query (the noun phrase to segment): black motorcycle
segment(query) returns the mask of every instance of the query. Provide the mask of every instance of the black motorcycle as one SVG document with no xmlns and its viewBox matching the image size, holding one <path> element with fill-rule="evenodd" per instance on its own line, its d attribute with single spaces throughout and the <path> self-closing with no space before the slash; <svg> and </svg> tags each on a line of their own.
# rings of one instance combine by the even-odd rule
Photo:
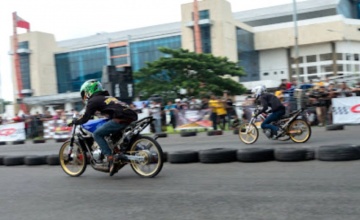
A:
<svg viewBox="0 0 360 220">
<path fill-rule="evenodd" d="M 104 138 L 115 155 L 122 153 L 122 159 L 117 163 L 115 165 L 116 172 L 129 163 L 135 173 L 143 177 L 155 177 L 162 169 L 164 161 L 162 148 L 156 140 L 156 137 L 151 137 L 139 134 L 154 120 L 151 116 L 137 121 L 130 124 L 122 131 L 114 135 L 111 135 Z M 105 158 L 99 146 L 94 140 L 92 134 L 97 128 L 105 123 L 109 119 L 93 119 L 80 126 L 73 125 L 72 130 L 72 136 L 68 141 L 64 142 L 60 149 L 59 154 L 60 164 L 65 173 L 73 177 L 79 176 L 83 174 L 89 163 L 96 171 L 109 172 L 109 166 L 108 162 L 104 162 Z"/>
<path fill-rule="evenodd" d="M 278 120 L 270 123 L 282 129 L 283 132 L 275 139 L 277 140 L 284 141 L 291 140 L 296 143 L 304 143 L 310 139 L 311 135 L 311 128 L 307 121 L 306 116 L 304 113 L 304 109 L 301 109 L 294 111 L 287 115 L 282 116 L 282 118 Z M 254 116 L 257 115 L 253 113 L 252 117 L 248 123 L 243 123 L 238 127 L 239 131 L 238 135 L 241 141 L 246 144 L 252 144 L 256 142 L 259 136 L 259 132 L 258 128 L 256 124 L 257 118 L 261 118 L 261 121 L 265 120 L 266 115 L 261 114 L 256 117 Z M 270 129 L 263 129 L 264 134 L 270 139 L 272 139 L 272 134 Z M 258 111 L 257 107 L 254 112 Z"/>
</svg>

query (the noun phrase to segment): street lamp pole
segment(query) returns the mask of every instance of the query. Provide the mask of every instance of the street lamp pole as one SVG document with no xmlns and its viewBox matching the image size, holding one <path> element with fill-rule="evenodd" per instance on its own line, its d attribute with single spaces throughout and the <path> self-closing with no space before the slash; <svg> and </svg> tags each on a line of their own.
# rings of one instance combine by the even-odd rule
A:
<svg viewBox="0 0 360 220">
<path fill-rule="evenodd" d="M 298 39 L 298 32 L 297 17 L 297 13 L 296 0 L 293 0 L 293 12 L 294 30 L 294 35 L 295 45 L 294 44 L 295 51 L 295 58 L 296 70 L 297 83 L 297 87 L 300 88 L 301 82 L 300 84 L 299 69 L 299 59 L 298 61 L 299 56 Z M 301 109 L 301 94 L 298 94 L 297 101 L 297 108 L 300 109 Z"/>
</svg>

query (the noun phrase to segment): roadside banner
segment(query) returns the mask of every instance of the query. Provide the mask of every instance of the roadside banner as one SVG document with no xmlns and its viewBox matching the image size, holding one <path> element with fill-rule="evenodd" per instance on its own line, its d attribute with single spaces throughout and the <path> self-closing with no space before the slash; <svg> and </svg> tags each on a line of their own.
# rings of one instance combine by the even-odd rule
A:
<svg viewBox="0 0 360 220">
<path fill-rule="evenodd" d="M 212 128 L 212 123 L 210 119 L 210 115 L 211 111 L 210 109 L 196 110 L 183 109 L 178 111 L 176 115 L 175 113 L 177 125 L 176 130 L 194 129 L 207 128 Z"/>
<path fill-rule="evenodd" d="M 24 140 L 26 139 L 25 130 L 25 123 L 23 122 L 18 122 L 20 123 L 16 123 L 0 125 L 0 141 L 4 142 L 11 141 L 15 141 Z"/>
<path fill-rule="evenodd" d="M 336 124 L 360 124 L 360 97 L 355 96 L 353 97 L 337 98 L 333 98 L 332 101 L 332 107 L 333 123 Z"/>
</svg>

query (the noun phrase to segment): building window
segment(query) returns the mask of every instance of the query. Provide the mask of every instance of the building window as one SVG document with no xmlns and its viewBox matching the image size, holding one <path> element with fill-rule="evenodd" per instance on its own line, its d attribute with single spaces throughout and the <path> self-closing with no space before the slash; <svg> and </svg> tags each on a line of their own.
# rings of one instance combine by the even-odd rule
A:
<svg viewBox="0 0 360 220">
<path fill-rule="evenodd" d="M 240 77 L 240 81 L 245 82 L 261 80 L 260 79 L 259 56 L 259 52 L 255 50 L 254 43 L 254 34 L 240 28 L 236 28 L 237 51 L 238 57 L 238 61 L 239 59 L 238 65 L 242 67 L 245 73 L 249 73 L 245 76 Z"/>
<path fill-rule="evenodd" d="M 127 61 L 127 57 L 118 57 L 116 58 L 112 58 L 111 60 L 111 64 L 115 66 L 127 64 L 128 63 Z"/>
<path fill-rule="evenodd" d="M 333 66 L 331 65 L 324 65 L 322 66 L 321 67 L 321 72 L 332 72 L 333 70 Z"/>
<path fill-rule="evenodd" d="M 127 46 L 123 46 L 121 47 L 111 48 L 110 50 L 111 56 L 123 55 L 127 54 Z"/>
<path fill-rule="evenodd" d="M 199 11 L 199 20 L 205 19 L 209 19 L 210 18 L 209 11 L 210 10 L 203 10 Z M 194 14 L 192 11 L 192 20 L 194 20 Z"/>
<path fill-rule="evenodd" d="M 268 74 L 270 73 L 266 72 L 262 74 L 265 76 L 270 75 Z"/>
<path fill-rule="evenodd" d="M 277 72 L 274 72 L 274 75 L 277 75 Z"/>
<path fill-rule="evenodd" d="M 79 91 L 80 87 L 86 80 L 93 79 L 101 80 L 103 67 L 107 62 L 107 47 L 100 47 L 98 48 L 89 49 L 83 50 L 56 54 L 55 57 L 56 72 L 57 78 L 58 93 L 62 93 Z"/>
<path fill-rule="evenodd" d="M 23 41 L 25 42 L 18 42 L 18 48 L 21 49 L 29 49 L 29 42 L 27 41 Z"/>
<path fill-rule="evenodd" d="M 326 61 L 333 60 L 333 54 L 331 53 L 327 53 L 329 54 L 321 54 L 320 57 L 320 61 Z M 335 59 L 338 60 L 343 60 L 343 54 L 341 53 L 335 53 Z"/>
<path fill-rule="evenodd" d="M 306 61 L 307 63 L 316 62 L 317 61 L 316 56 L 317 55 L 309 55 L 311 56 L 306 56 Z"/>
<path fill-rule="evenodd" d="M 307 72 L 308 74 L 312 74 L 317 73 L 317 67 L 315 66 L 309 66 L 311 67 L 307 67 Z"/>
<path fill-rule="evenodd" d="M 205 53 L 211 53 L 211 27 L 209 26 L 200 26 L 202 46 L 202 52 Z"/>
<path fill-rule="evenodd" d="M 284 71 L 281 71 L 281 74 L 284 74 Z"/>
<path fill-rule="evenodd" d="M 142 41 L 134 42 L 130 44 L 131 62 L 132 69 L 134 72 L 144 67 L 146 67 L 146 63 L 148 62 L 152 62 L 166 55 L 158 50 L 159 47 L 166 47 L 172 49 L 180 49 L 181 47 L 181 36 L 171 36 L 173 37 L 168 37 Z"/>
</svg>

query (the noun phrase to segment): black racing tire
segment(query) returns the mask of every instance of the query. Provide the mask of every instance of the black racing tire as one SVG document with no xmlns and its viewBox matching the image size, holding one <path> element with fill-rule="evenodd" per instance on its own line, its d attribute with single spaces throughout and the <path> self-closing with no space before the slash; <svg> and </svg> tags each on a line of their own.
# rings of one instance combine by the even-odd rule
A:
<svg viewBox="0 0 360 220">
<path fill-rule="evenodd" d="M 211 149 L 203 150 L 199 151 L 199 161 L 202 163 L 222 163 L 233 162 L 237 160 L 237 149 L 225 148 L 215 148 Z"/>
<path fill-rule="evenodd" d="M 36 144 L 42 143 L 46 143 L 46 140 L 44 139 L 37 139 L 33 140 L 33 143 Z"/>
<path fill-rule="evenodd" d="M 197 132 L 195 131 L 181 131 L 180 134 L 181 137 L 187 137 L 196 136 L 197 134 Z"/>
<path fill-rule="evenodd" d="M 168 152 L 163 152 L 163 160 L 164 162 L 168 162 Z"/>
<path fill-rule="evenodd" d="M 162 133 L 156 133 L 155 135 L 159 138 L 163 138 L 168 137 L 168 134 L 164 132 Z"/>
<path fill-rule="evenodd" d="M 0 155 L 0 165 L 4 165 L 4 160 L 5 156 L 4 155 Z"/>
<path fill-rule="evenodd" d="M 1 140 L 0 145 L 6 145 L 7 143 L 3 141 L 2 142 Z"/>
<path fill-rule="evenodd" d="M 306 161 L 308 160 L 308 150 L 304 148 L 277 148 L 274 153 L 275 159 L 276 161 L 287 162 Z"/>
<path fill-rule="evenodd" d="M 48 155 L 46 159 L 47 164 L 50 165 L 60 165 L 60 161 L 59 156 L 58 154 L 54 155 L 56 154 L 52 155 Z"/>
<path fill-rule="evenodd" d="M 27 165 L 31 166 L 32 165 L 42 165 L 47 164 L 46 160 L 47 156 L 25 156 L 24 159 L 24 164 Z"/>
<path fill-rule="evenodd" d="M 3 162 L 5 166 L 9 166 L 24 165 L 24 156 L 6 156 L 5 158 L 4 156 Z"/>
<path fill-rule="evenodd" d="M 213 131 L 208 131 L 207 134 L 209 136 L 223 135 L 223 131 L 221 130 L 211 130 Z"/>
<path fill-rule="evenodd" d="M 18 141 L 13 141 L 11 142 L 13 146 L 14 145 L 25 144 L 25 140 L 16 140 Z"/>
<path fill-rule="evenodd" d="M 261 162 L 270 161 L 274 160 L 274 149 L 264 148 L 244 148 L 246 149 L 241 149 L 237 151 L 237 160 L 241 162 Z"/>
<path fill-rule="evenodd" d="M 317 150 L 317 159 L 321 161 L 345 161 L 356 160 L 360 159 L 360 152 L 358 148 L 354 145 L 346 144 L 339 144 L 337 145 L 330 145 L 320 146 Z"/>
<path fill-rule="evenodd" d="M 344 125 L 338 124 L 333 124 L 329 125 L 326 125 L 325 129 L 328 131 L 339 130 L 344 130 Z"/>
<path fill-rule="evenodd" d="M 192 163 L 199 162 L 199 154 L 197 151 L 189 150 L 184 150 L 182 151 L 177 151 L 169 153 L 168 158 L 168 162 L 173 163 Z"/>
</svg>

